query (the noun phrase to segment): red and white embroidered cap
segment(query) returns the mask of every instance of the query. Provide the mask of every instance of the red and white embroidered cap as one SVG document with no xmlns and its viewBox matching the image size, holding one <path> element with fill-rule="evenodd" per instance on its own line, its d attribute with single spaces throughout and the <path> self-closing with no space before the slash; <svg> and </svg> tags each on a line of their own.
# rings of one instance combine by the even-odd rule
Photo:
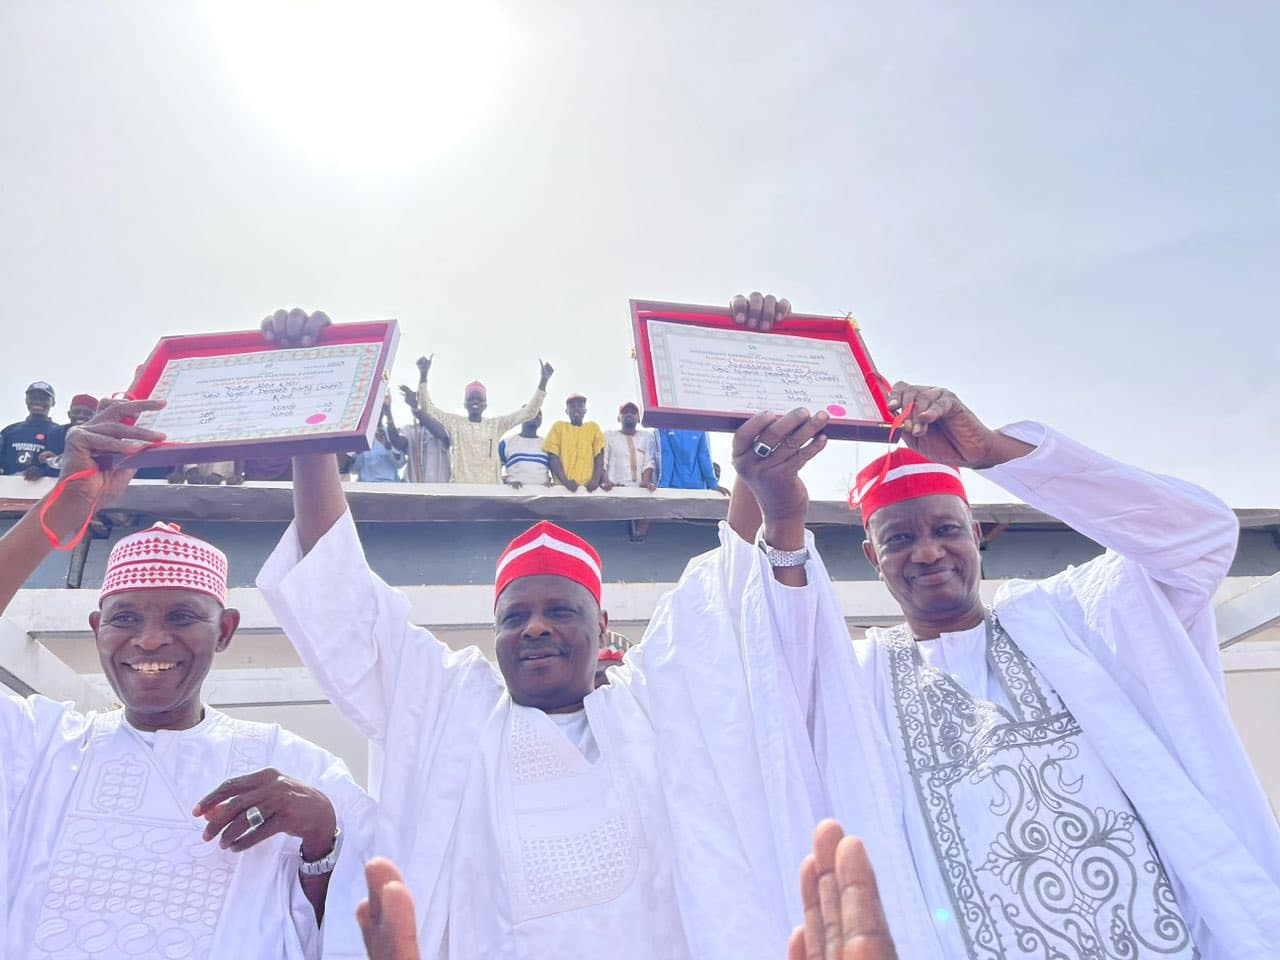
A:
<svg viewBox="0 0 1280 960">
<path fill-rule="evenodd" d="M 227 560 L 224 553 L 201 539 L 182 533 L 178 525 L 158 522 L 150 528 L 127 536 L 118 541 L 110 552 L 99 597 L 99 602 L 114 594 L 137 590 L 160 589 L 181 589 L 207 594 L 225 606 L 227 590 Z"/>
<path fill-rule="evenodd" d="M 906 500 L 938 494 L 956 495 L 968 503 L 967 495 L 958 469 L 932 461 L 905 447 L 900 447 L 871 462 L 858 473 L 850 497 L 850 506 L 860 508 L 864 526 L 877 509 Z"/>
<path fill-rule="evenodd" d="M 548 521 L 541 521 L 514 539 L 500 557 L 497 564 L 495 582 L 495 603 L 505 588 L 514 580 L 525 576 L 544 575 L 562 576 L 580 584 L 590 590 L 598 605 L 601 601 L 602 569 L 600 557 L 587 541 Z"/>
</svg>

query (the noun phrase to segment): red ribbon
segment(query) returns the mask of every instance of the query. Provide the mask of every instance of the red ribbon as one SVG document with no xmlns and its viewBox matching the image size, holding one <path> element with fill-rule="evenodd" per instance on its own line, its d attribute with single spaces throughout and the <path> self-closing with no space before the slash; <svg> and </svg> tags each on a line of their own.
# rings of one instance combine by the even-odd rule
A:
<svg viewBox="0 0 1280 960">
<path fill-rule="evenodd" d="M 89 478 L 99 472 L 96 468 L 82 470 L 61 479 L 40 507 L 38 516 L 42 530 L 53 548 L 60 551 L 71 550 L 81 541 L 95 514 L 100 495 L 95 496 L 84 522 L 71 540 L 64 544 L 60 542 L 57 535 L 48 525 L 45 518 L 48 511 L 58 500 L 70 482 Z"/>
<path fill-rule="evenodd" d="M 61 497 L 69 483 L 89 478 L 100 472 L 98 468 L 86 468 L 59 480 L 55 487 L 41 505 L 38 513 L 38 517 L 42 531 L 54 550 L 67 551 L 75 548 L 82 540 L 95 514 L 102 491 L 95 496 L 91 504 L 85 521 L 71 539 L 63 544 L 46 522 L 47 513 Z M 143 450 L 165 445 L 159 442 L 145 445 L 121 459 L 116 468 Z"/>
<path fill-rule="evenodd" d="M 915 408 L 913 400 L 895 416 L 890 425 L 890 432 L 886 442 L 890 453 L 896 441 L 896 435 Z M 881 471 L 878 476 L 868 489 L 872 489 L 883 483 L 890 466 L 890 457 L 886 455 L 883 460 Z M 858 509 L 859 503 L 855 477 L 855 484 L 850 490 L 848 496 L 848 505 L 851 510 Z M 874 375 L 885 392 L 886 398 L 892 391 L 892 387 L 884 376 L 877 371 Z"/>
</svg>

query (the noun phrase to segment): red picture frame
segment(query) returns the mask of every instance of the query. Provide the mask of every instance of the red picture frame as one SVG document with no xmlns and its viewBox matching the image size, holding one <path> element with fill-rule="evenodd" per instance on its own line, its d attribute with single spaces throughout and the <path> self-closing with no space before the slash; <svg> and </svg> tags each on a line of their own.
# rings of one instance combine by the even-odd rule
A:
<svg viewBox="0 0 1280 960">
<path fill-rule="evenodd" d="M 632 299 L 630 305 L 634 339 L 634 356 L 637 363 L 644 411 L 642 419 L 643 426 L 721 432 L 734 432 L 757 411 L 710 411 L 664 406 L 659 403 L 648 325 L 650 319 L 720 329 L 739 329 L 726 306 L 718 307 Z M 846 343 L 851 351 L 882 417 L 879 421 L 833 417 L 825 432 L 833 439 L 888 442 L 892 417 L 887 408 L 888 383 L 875 367 L 853 318 L 792 314 L 773 333 Z"/>
<path fill-rule="evenodd" d="M 163 466 L 237 460 L 258 457 L 280 458 L 302 454 L 357 452 L 369 449 L 378 421 L 399 336 L 398 323 L 395 319 L 330 325 L 321 330 L 317 345 L 380 343 L 376 368 L 356 429 L 291 438 L 228 440 L 194 443 L 164 443 L 145 449 L 129 457 L 129 466 Z M 265 339 L 260 329 L 222 333 L 163 337 L 135 373 L 134 380 L 126 394 L 131 399 L 145 399 L 151 396 L 169 361 L 194 357 L 227 356 L 272 351 L 279 347 Z"/>
</svg>

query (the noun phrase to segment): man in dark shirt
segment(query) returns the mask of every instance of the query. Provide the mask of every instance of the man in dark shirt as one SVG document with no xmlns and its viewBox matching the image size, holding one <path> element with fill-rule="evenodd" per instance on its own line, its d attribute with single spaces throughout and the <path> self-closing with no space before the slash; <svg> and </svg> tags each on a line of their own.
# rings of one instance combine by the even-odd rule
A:
<svg viewBox="0 0 1280 960">
<path fill-rule="evenodd" d="M 25 397 L 28 414 L 26 419 L 9 425 L 0 432 L 0 473 L 11 475 L 21 474 L 28 480 L 58 476 L 58 469 L 50 462 L 62 453 L 66 427 L 54 422 L 49 415 L 55 403 L 54 389 L 48 382 L 36 381 L 27 386 Z"/>
</svg>

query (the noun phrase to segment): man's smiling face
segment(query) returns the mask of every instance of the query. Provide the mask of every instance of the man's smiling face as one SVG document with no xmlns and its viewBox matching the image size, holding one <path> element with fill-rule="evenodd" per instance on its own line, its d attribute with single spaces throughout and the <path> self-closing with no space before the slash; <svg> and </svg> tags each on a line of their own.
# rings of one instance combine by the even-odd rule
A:
<svg viewBox="0 0 1280 960">
<path fill-rule="evenodd" d="M 896 502 L 876 510 L 867 524 L 868 540 L 862 545 L 865 553 L 913 626 L 930 625 L 942 633 L 970 627 L 974 611 L 982 609 L 979 591 L 981 568 L 978 531 L 969 508 L 959 496 L 938 494 Z"/>
<path fill-rule="evenodd" d="M 495 610 L 496 650 L 498 663 L 514 702 L 556 713 L 579 709 L 583 700 L 594 688 L 594 678 L 599 650 L 607 627 L 607 616 L 599 607 L 589 589 L 565 577 L 550 575 L 535 575 L 515 579 L 500 593 Z"/>
<path fill-rule="evenodd" d="M 29 415 L 35 417 L 47 417 L 53 406 L 53 398 L 41 390 L 30 390 L 25 395 L 25 402 Z"/>
<path fill-rule="evenodd" d="M 80 425 L 85 423 L 93 417 L 96 411 L 92 408 L 81 404 L 71 406 L 68 410 L 68 420 L 71 425 Z"/>
<path fill-rule="evenodd" d="M 487 392 L 477 389 L 472 389 L 464 395 L 464 407 L 467 411 L 469 418 L 474 421 L 479 421 L 487 408 Z"/>
<path fill-rule="evenodd" d="M 226 648 L 239 622 L 239 611 L 224 608 L 214 598 L 199 592 L 178 589 L 132 590 L 109 595 L 89 618 L 104 673 L 125 707 L 127 719 L 139 729 L 184 729 L 199 721 L 201 713 L 201 688 L 215 654 Z"/>
</svg>

